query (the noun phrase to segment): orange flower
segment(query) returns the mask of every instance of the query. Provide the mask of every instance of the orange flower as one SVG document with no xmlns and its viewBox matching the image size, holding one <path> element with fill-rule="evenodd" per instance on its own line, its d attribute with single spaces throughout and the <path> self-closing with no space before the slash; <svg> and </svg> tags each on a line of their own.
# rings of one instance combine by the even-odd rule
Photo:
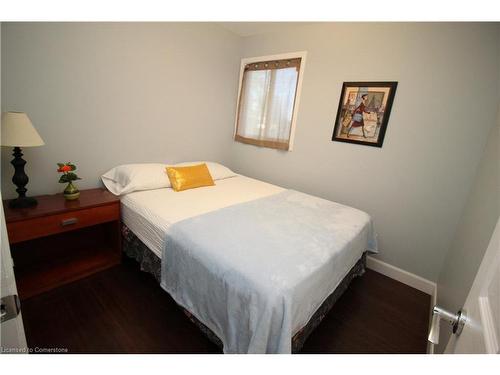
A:
<svg viewBox="0 0 500 375">
<path fill-rule="evenodd" d="M 66 172 L 71 171 L 71 167 L 67 165 L 63 166 L 57 169 L 59 170 L 56 171 L 61 172 Z"/>
</svg>

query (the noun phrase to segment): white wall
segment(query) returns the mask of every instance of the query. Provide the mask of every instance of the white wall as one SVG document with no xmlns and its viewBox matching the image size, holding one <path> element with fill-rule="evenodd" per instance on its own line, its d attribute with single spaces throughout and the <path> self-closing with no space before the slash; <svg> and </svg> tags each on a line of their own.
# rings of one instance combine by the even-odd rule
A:
<svg viewBox="0 0 500 375">
<path fill-rule="evenodd" d="M 79 176 L 83 178 L 78 184 L 81 189 L 100 185 L 99 176 L 108 169 L 120 163 L 158 161 L 172 162 L 191 159 L 224 160 L 227 154 L 227 144 L 231 141 L 240 53 L 239 37 L 214 24 L 145 23 L 2 23 L 2 111 L 14 110 L 27 112 L 46 144 L 42 147 L 25 149 L 26 170 L 29 177 L 28 194 L 56 193 L 65 188 L 57 182 L 56 162 L 72 161 L 77 164 Z M 11 181 L 13 169 L 9 163 L 11 150 L 2 147 L 2 193 L 5 198 L 16 196 Z"/>
<path fill-rule="evenodd" d="M 232 142 L 230 165 L 238 172 L 359 208 L 373 215 L 379 235 L 380 259 L 431 280 L 436 281 L 459 220 L 490 130 L 495 122 L 496 110 L 499 101 L 498 76 L 500 36 L 498 24 L 397 24 L 342 23 L 305 26 L 283 33 L 257 35 L 243 39 L 243 56 L 248 57 L 304 50 L 308 52 L 293 152 L 284 152 Z M 400 81 L 382 149 L 331 141 L 342 81 L 378 81 Z"/>
</svg>

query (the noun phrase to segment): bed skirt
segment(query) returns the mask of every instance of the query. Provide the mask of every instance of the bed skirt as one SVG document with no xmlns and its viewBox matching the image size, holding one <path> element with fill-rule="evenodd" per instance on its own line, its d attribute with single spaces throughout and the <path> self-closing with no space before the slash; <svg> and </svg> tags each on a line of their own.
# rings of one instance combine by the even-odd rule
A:
<svg viewBox="0 0 500 375">
<path fill-rule="evenodd" d="M 307 324 L 292 337 L 292 353 L 298 353 L 311 333 L 320 323 L 347 288 L 353 279 L 364 274 L 366 266 L 366 251 L 343 279 L 334 291 L 327 298 L 313 315 Z M 122 245 L 124 253 L 129 257 L 135 259 L 140 265 L 140 269 L 153 275 L 159 284 L 161 281 L 161 259 L 148 248 L 125 224 L 122 224 Z M 187 310 L 179 306 L 190 320 L 215 344 L 222 349 L 223 345 L 222 341 L 214 333 Z"/>
</svg>

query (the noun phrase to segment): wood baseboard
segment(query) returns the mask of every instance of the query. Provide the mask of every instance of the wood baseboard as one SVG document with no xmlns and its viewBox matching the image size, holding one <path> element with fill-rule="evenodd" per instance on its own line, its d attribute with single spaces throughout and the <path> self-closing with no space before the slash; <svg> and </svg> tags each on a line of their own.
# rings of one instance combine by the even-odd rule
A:
<svg viewBox="0 0 500 375">
<path fill-rule="evenodd" d="M 382 274 L 391 278 L 414 288 L 432 296 L 435 294 L 436 287 L 436 283 L 414 274 L 389 264 L 375 258 L 371 256 L 367 256 L 367 268 L 371 269 Z"/>
</svg>

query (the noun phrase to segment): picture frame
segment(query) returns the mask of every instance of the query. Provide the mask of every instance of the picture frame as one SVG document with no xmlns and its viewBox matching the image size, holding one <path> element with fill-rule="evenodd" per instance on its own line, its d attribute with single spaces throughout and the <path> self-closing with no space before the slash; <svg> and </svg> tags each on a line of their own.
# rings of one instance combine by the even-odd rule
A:
<svg viewBox="0 0 500 375">
<path fill-rule="evenodd" d="M 385 81 L 381 82 L 343 82 L 332 138 L 332 141 L 358 144 L 376 147 L 382 147 L 397 87 L 398 82 L 394 81 Z"/>
</svg>

